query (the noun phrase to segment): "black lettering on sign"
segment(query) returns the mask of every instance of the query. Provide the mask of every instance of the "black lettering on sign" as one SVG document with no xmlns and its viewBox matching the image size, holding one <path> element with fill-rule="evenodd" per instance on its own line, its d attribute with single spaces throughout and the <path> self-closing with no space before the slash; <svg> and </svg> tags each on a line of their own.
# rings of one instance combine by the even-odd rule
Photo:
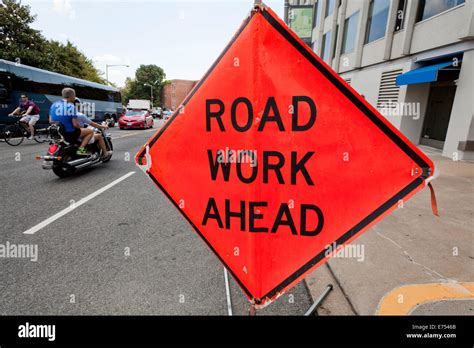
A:
<svg viewBox="0 0 474 348">
<path fill-rule="evenodd" d="M 220 210 L 214 197 L 210 197 L 205 209 L 202 225 L 212 224 L 212 219 L 220 229 L 231 230 L 238 226 L 240 232 L 277 234 L 282 231 L 290 232 L 292 236 L 314 237 L 321 233 L 324 225 L 324 216 L 322 210 L 314 204 L 301 203 L 291 210 L 287 203 L 280 203 L 278 210 L 264 213 L 269 203 L 265 201 L 233 201 L 225 198 Z M 308 151 L 303 154 L 293 151 L 279 152 L 268 148 L 261 151 L 261 157 L 257 160 L 256 150 L 229 150 L 226 146 L 225 157 L 223 150 L 214 151 L 207 148 L 207 154 L 209 163 L 210 177 L 212 181 L 222 180 L 231 184 L 236 180 L 244 184 L 253 184 L 258 178 L 263 184 L 274 185 L 295 185 L 302 182 L 309 186 L 315 185 L 308 169 L 308 163 L 313 157 L 315 151 Z M 206 132 L 216 131 L 225 132 L 227 127 L 241 133 L 249 131 L 253 125 L 257 125 L 254 121 L 255 114 L 251 99 L 244 97 L 237 97 L 230 106 L 230 115 L 226 114 L 226 106 L 221 99 L 207 99 L 205 103 L 206 123 Z M 291 100 L 293 111 L 291 118 L 291 132 L 301 132 L 310 130 L 316 122 L 317 110 L 315 102 L 309 96 L 293 96 Z M 266 101 L 260 122 L 256 127 L 258 132 L 264 132 L 268 123 L 274 123 L 280 132 L 285 131 L 285 126 L 275 98 L 270 96 Z M 248 155 L 252 161 L 252 166 L 243 160 Z M 299 227 L 295 221 L 294 214 L 299 217 Z"/>
<path fill-rule="evenodd" d="M 263 156 L 262 161 L 258 162 L 255 166 L 250 166 L 242 160 L 245 156 L 249 156 L 253 158 L 254 154 L 249 150 L 243 150 L 237 156 L 237 160 L 235 165 L 236 169 L 236 176 L 240 182 L 248 184 L 256 180 L 259 170 L 263 170 L 262 181 L 264 184 L 274 183 L 275 181 L 270 182 L 270 172 L 273 172 L 276 179 L 276 183 L 283 185 L 288 182 L 292 185 L 296 185 L 298 174 L 302 175 L 307 185 L 314 186 L 314 183 L 305 165 L 315 153 L 311 151 L 306 153 L 302 158 L 298 160 L 297 152 L 292 151 L 290 161 L 290 180 L 285 181 L 282 173 L 282 169 L 286 163 L 285 156 L 281 153 L 277 151 L 263 151 Z M 207 150 L 209 165 L 211 179 L 216 182 L 220 168 L 223 180 L 227 182 L 231 179 L 231 169 L 235 164 L 225 160 L 219 161 L 219 150 L 214 155 L 212 150 Z M 249 177 L 243 176 L 242 164 L 251 167 L 251 172 Z"/>
<path fill-rule="evenodd" d="M 316 120 L 317 110 L 316 105 L 310 97 L 306 96 L 292 96 L 292 102 L 293 112 L 291 122 L 291 131 L 298 132 L 306 131 L 312 128 Z M 245 132 L 249 130 L 254 123 L 254 110 L 251 100 L 245 97 L 237 97 L 230 106 L 230 122 L 233 129 L 239 132 Z M 214 99 L 206 99 L 206 108 L 205 112 L 206 116 L 206 131 L 211 132 L 211 124 L 213 120 L 217 123 L 219 131 L 225 132 L 226 129 L 224 125 L 223 119 L 229 119 L 223 116 L 226 109 L 224 102 L 216 98 Z M 263 132 L 268 122 L 275 122 L 279 131 L 284 132 L 285 128 L 275 97 L 271 96 L 266 101 L 263 113 L 262 118 L 258 124 L 257 131 Z M 307 104 L 310 112 L 306 122 L 302 121 L 302 116 L 300 112 L 302 103 Z M 245 123 L 241 124 L 237 123 L 238 115 L 245 115 Z"/>
<path fill-rule="evenodd" d="M 230 218 L 232 217 L 240 219 L 240 230 L 245 232 L 246 228 L 246 224 L 245 203 L 244 201 L 240 201 L 240 210 L 235 212 L 232 212 L 230 206 L 230 200 L 225 200 L 225 223 L 226 229 L 230 229 L 231 224 L 230 223 Z"/>
<path fill-rule="evenodd" d="M 314 205 L 308 204 L 302 204 L 301 207 L 300 227 L 300 231 L 301 235 L 308 236 L 314 236 L 318 235 L 321 231 L 324 225 L 324 219 L 323 214 L 320 208 Z M 307 221 L 307 210 L 311 210 L 317 214 L 318 222 L 316 226 L 313 230 L 308 230 Z"/>
<path fill-rule="evenodd" d="M 224 104 L 221 100 L 217 99 L 209 99 L 207 100 L 206 101 L 206 131 L 211 131 L 211 118 L 215 118 L 218 122 L 219 128 L 221 131 L 225 131 L 225 129 L 221 118 L 224 113 L 225 108 Z M 220 109 L 217 111 L 212 111 L 211 109 L 213 105 L 217 105 Z"/>
<path fill-rule="evenodd" d="M 266 207 L 268 204 L 265 202 L 249 202 L 249 232 L 268 232 L 268 228 L 266 227 L 255 227 L 255 220 L 263 218 L 263 214 L 259 214 L 255 212 L 255 208 L 262 207 Z"/>
<path fill-rule="evenodd" d="M 305 166 L 305 164 L 314 153 L 315 152 L 307 152 L 299 162 L 297 162 L 297 153 L 293 151 L 292 153 L 291 151 L 291 183 L 292 185 L 296 185 L 296 177 L 298 172 L 302 172 L 301 173 L 305 179 L 308 185 L 313 186 L 314 186 L 314 183 L 311 178 Z"/>
<path fill-rule="evenodd" d="M 222 168 L 223 177 L 226 182 L 229 181 L 230 170 L 231 168 L 231 163 L 228 161 L 218 161 L 218 157 L 219 155 L 216 151 L 216 155 L 215 160 L 213 155 L 212 150 L 207 150 L 208 155 L 209 165 L 212 180 L 214 181 L 217 179 L 217 175 L 220 167 Z"/>
<path fill-rule="evenodd" d="M 242 132 L 249 130 L 252 125 L 253 119 L 253 108 L 251 103 L 248 99 L 244 97 L 240 97 L 235 100 L 232 104 L 231 111 L 231 119 L 232 125 L 237 131 Z M 247 122 L 244 126 L 240 126 L 237 122 L 237 108 L 239 104 L 245 104 L 246 108 Z"/>
<path fill-rule="evenodd" d="M 258 131 L 263 131 L 266 123 L 269 122 L 276 122 L 280 131 L 285 131 L 284 126 L 274 97 L 269 97 L 265 106 L 265 107 L 260 124 L 259 123 Z"/>
<path fill-rule="evenodd" d="M 280 152 L 272 151 L 264 151 L 263 156 L 263 163 L 264 167 L 263 174 L 263 182 L 268 184 L 268 175 L 270 170 L 274 171 L 277 178 L 279 184 L 283 184 L 285 183 L 282 175 L 281 170 L 285 163 L 285 157 Z M 277 163 L 271 163 L 270 157 L 277 158 Z"/>
<path fill-rule="evenodd" d="M 292 131 L 305 131 L 310 129 L 314 124 L 316 120 L 316 106 L 312 99 L 306 96 L 294 96 L 292 99 L 293 110 L 292 123 Z M 307 123 L 303 125 L 298 125 L 299 111 L 299 102 L 303 102 L 307 103 L 310 109 L 310 115 L 309 119 Z"/>
<path fill-rule="evenodd" d="M 276 233 L 279 227 L 282 226 L 286 226 L 290 227 L 291 232 L 293 235 L 297 235 L 297 233 L 295 225 L 289 208 L 287 204 L 281 204 L 278 213 L 271 230 L 272 233 Z"/>
<path fill-rule="evenodd" d="M 208 201 L 208 205 L 207 205 L 202 224 L 202 225 L 206 226 L 208 219 L 215 219 L 218 224 L 219 228 L 223 228 L 222 220 L 221 220 L 217 207 L 216 203 L 214 198 L 210 197 Z"/>
<path fill-rule="evenodd" d="M 260 201 L 240 201 L 233 204 L 230 199 L 225 199 L 224 204 L 225 208 L 220 210 L 224 212 L 224 216 L 221 216 L 215 199 L 211 197 L 208 201 L 203 220 L 202 225 L 206 226 L 210 220 L 215 220 L 219 228 L 233 231 L 231 219 L 237 223 L 241 232 L 260 233 L 271 233 L 273 234 L 290 230 L 291 235 L 298 236 L 314 237 L 322 231 L 324 224 L 324 219 L 322 211 L 318 206 L 310 204 L 302 204 L 290 210 L 287 203 L 281 203 L 275 216 L 270 216 L 271 222 L 271 229 L 267 226 L 256 226 L 255 220 L 263 220 L 265 215 L 257 209 L 261 207 L 268 207 L 268 202 Z M 300 222 L 299 231 L 296 225 L 295 220 L 292 213 L 299 210 Z M 309 214 L 318 221 L 309 226 Z M 225 221 L 225 228 L 222 222 Z"/>
</svg>

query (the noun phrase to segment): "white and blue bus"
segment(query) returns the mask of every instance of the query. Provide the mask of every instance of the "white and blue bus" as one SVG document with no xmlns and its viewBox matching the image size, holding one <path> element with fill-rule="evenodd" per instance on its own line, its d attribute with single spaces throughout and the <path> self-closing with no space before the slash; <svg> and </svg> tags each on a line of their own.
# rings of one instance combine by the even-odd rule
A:
<svg viewBox="0 0 474 348">
<path fill-rule="evenodd" d="M 89 117 L 96 121 L 110 120 L 109 124 L 113 125 L 118 119 L 122 111 L 121 95 L 119 89 L 109 86 L 72 77 L 0 59 L 0 124 L 6 124 L 14 122 L 8 115 L 18 106 L 21 94 L 27 94 L 31 100 L 39 106 L 40 110 L 40 119 L 38 123 L 48 123 L 48 114 L 51 104 L 61 98 L 61 92 L 64 87 L 68 87 L 73 88 L 76 92 L 77 97 L 81 99 L 83 110 Z"/>
</svg>

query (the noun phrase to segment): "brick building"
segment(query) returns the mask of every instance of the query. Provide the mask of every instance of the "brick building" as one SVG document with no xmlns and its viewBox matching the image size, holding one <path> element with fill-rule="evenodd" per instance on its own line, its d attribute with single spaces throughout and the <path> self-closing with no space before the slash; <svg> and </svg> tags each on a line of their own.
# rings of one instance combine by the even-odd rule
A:
<svg viewBox="0 0 474 348">
<path fill-rule="evenodd" d="M 198 81 L 184 80 L 175 79 L 169 81 L 170 83 L 166 85 L 162 89 L 161 101 L 163 107 L 173 110 L 177 110 L 176 109 L 191 90 Z"/>
</svg>

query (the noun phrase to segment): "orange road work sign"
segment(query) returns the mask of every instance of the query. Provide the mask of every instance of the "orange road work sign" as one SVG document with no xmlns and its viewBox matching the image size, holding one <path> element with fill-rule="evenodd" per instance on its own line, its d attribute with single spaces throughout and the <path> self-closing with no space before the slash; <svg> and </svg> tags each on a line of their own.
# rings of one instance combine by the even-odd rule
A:
<svg viewBox="0 0 474 348">
<path fill-rule="evenodd" d="M 259 309 L 299 282 L 308 273 L 325 262 L 337 248 L 352 241 L 426 185 L 426 180 L 433 176 L 434 164 L 374 108 L 336 74 L 266 6 L 256 6 L 214 64 L 186 98 L 170 119 L 137 154 L 136 160 L 188 221 L 230 272 L 248 297 Z"/>
</svg>

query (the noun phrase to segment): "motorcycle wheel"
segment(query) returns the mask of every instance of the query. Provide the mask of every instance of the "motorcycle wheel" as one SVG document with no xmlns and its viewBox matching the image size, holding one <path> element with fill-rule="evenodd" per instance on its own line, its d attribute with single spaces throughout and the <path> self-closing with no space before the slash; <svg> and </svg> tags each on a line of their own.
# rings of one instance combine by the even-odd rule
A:
<svg viewBox="0 0 474 348">
<path fill-rule="evenodd" d="M 66 156 L 58 163 L 54 163 L 52 169 L 55 175 L 56 175 L 61 178 L 66 178 L 70 176 L 74 173 L 75 169 L 69 165 L 64 163 L 68 161 L 70 157 L 71 156 Z"/>
<path fill-rule="evenodd" d="M 111 141 L 107 141 L 109 142 L 106 142 L 106 144 L 108 148 L 109 151 L 113 151 L 113 145 Z M 111 160 L 112 156 L 111 154 L 110 156 L 102 160 L 102 163 L 105 163 Z"/>
</svg>

